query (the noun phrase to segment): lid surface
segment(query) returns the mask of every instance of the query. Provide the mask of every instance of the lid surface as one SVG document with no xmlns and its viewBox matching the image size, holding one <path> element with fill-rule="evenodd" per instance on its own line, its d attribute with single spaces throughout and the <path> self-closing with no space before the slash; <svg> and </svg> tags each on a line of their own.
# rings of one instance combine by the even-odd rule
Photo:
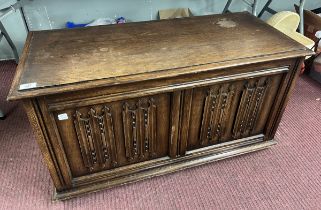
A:
<svg viewBox="0 0 321 210">
<path fill-rule="evenodd" d="M 77 90 L 88 88 L 133 82 L 144 79 L 162 78 L 187 73 L 182 69 L 193 66 L 201 66 L 194 71 L 202 71 L 202 66 L 213 64 L 215 68 L 222 68 L 222 64 L 227 63 L 224 67 L 241 65 L 252 58 L 251 62 L 266 61 L 274 59 L 276 54 L 285 57 L 312 54 L 305 47 L 284 35 L 262 21 L 247 13 L 231 13 L 233 14 L 203 16 L 170 20 L 142 22 L 118 25 L 100 26 L 69 30 L 71 29 L 32 32 L 29 37 L 10 92 L 8 98 L 10 100 Z"/>
</svg>

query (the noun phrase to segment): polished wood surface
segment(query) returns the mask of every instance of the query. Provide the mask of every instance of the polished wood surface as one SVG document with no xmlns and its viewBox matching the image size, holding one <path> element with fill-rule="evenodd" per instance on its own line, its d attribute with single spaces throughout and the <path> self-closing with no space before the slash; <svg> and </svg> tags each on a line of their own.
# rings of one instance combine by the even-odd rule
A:
<svg viewBox="0 0 321 210">
<path fill-rule="evenodd" d="M 274 136 L 290 94 L 298 75 L 298 70 L 305 56 L 313 53 L 246 12 L 236 14 L 218 15 L 172 20 L 137 23 L 120 26 L 95 27 L 88 29 L 44 31 L 29 34 L 27 43 L 8 99 L 23 99 L 25 108 L 56 189 L 55 199 L 66 199 L 82 194 L 169 173 L 187 168 L 222 159 L 267 148 L 276 143 Z M 37 82 L 37 87 L 17 90 L 26 83 Z"/>
</svg>

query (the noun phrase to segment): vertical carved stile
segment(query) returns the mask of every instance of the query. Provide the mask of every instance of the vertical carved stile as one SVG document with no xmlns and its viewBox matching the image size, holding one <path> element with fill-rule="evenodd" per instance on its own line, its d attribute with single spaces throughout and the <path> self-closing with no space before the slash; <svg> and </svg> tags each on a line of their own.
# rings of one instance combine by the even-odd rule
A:
<svg viewBox="0 0 321 210">
<path fill-rule="evenodd" d="M 246 83 L 244 87 L 239 105 L 235 122 L 233 130 L 233 137 L 235 138 L 239 138 L 243 132 L 245 125 L 245 120 L 244 116 L 246 115 L 248 108 L 250 104 L 249 104 L 251 100 L 254 88 L 250 88 L 248 83 Z"/>
<path fill-rule="evenodd" d="M 144 138 L 143 149 L 144 153 L 148 153 L 149 150 L 151 150 L 152 144 L 151 134 L 150 127 L 154 125 L 150 125 L 149 119 L 152 117 L 149 117 L 151 113 L 150 112 L 150 108 L 149 106 L 148 110 L 144 109 L 143 110 L 144 127 Z"/>
<path fill-rule="evenodd" d="M 185 155 L 187 147 L 189 135 L 190 123 L 191 108 L 192 104 L 193 93 L 193 89 L 189 89 L 184 91 L 182 97 L 181 116 L 180 123 L 181 121 L 180 125 L 179 146 L 178 151 L 180 155 Z"/>
<path fill-rule="evenodd" d="M 241 123 L 240 128 L 239 130 L 241 135 L 245 132 L 247 124 L 247 120 L 250 113 L 251 101 L 252 101 L 255 89 L 256 88 L 248 88 L 247 91 L 247 97 L 245 101 L 245 106 L 243 114 L 241 117 Z"/>
<path fill-rule="evenodd" d="M 252 106 L 254 107 L 252 112 L 251 113 L 248 124 L 248 128 L 249 132 L 252 132 L 253 130 L 258 117 L 259 111 L 260 110 L 263 103 L 263 101 L 266 91 L 268 88 L 270 83 L 270 79 L 265 80 L 265 81 L 263 86 L 258 86 L 256 89 L 255 96 L 255 100 L 253 100 L 253 104 Z"/>
<path fill-rule="evenodd" d="M 231 106 L 234 96 L 234 87 L 235 86 L 231 85 L 226 93 L 221 93 L 221 98 L 222 98 L 220 106 L 220 115 L 217 127 L 215 136 L 217 141 L 220 141 L 221 137 L 225 134 L 226 130 L 225 129 L 227 125 L 225 124 L 228 122 L 230 114 L 230 110 Z"/>
<path fill-rule="evenodd" d="M 201 145 L 207 145 L 211 134 L 211 129 L 210 131 L 209 123 L 211 116 L 211 111 L 214 111 L 215 106 L 216 102 L 216 94 L 215 96 L 212 89 L 211 89 L 205 99 L 205 105 L 204 105 L 202 121 L 200 138 L 201 142 Z"/>
<path fill-rule="evenodd" d="M 229 118 L 230 114 L 230 109 L 231 105 L 234 95 L 234 86 L 230 86 L 226 92 L 223 87 L 220 87 L 218 91 L 213 88 L 210 89 L 206 98 L 205 101 L 203 112 L 201 131 L 200 137 L 201 145 L 213 144 L 219 142 L 221 138 L 225 133 L 225 128 Z"/>
<path fill-rule="evenodd" d="M 137 114 L 136 116 L 137 111 L 136 110 L 132 110 L 130 111 L 131 121 L 131 126 L 132 142 L 132 146 L 133 144 L 132 150 L 132 154 L 134 154 L 134 156 L 138 156 L 138 137 L 140 136 L 136 134 L 138 134 L 137 129 Z"/>
<path fill-rule="evenodd" d="M 157 123 L 156 119 L 157 109 L 155 103 L 154 105 L 154 100 L 152 97 L 149 101 L 149 105 L 147 115 L 147 119 L 144 119 L 148 122 L 147 125 L 146 131 L 148 131 L 147 133 L 148 135 L 144 138 L 146 138 L 145 143 L 145 149 L 148 150 L 151 156 L 154 157 L 156 156 L 156 144 L 157 146 L 156 137 L 157 132 L 156 134 Z"/>
<path fill-rule="evenodd" d="M 89 143 L 91 154 L 91 156 L 93 164 L 96 164 L 97 162 L 97 152 L 95 147 L 94 138 L 92 130 L 92 125 L 90 119 L 87 119 L 83 121 L 85 125 L 85 127 L 87 139 Z"/>
<path fill-rule="evenodd" d="M 100 141 L 98 141 L 100 144 L 97 143 L 97 151 L 101 151 L 99 153 L 100 161 L 105 167 L 107 163 L 108 163 L 110 158 L 109 153 L 109 147 L 107 143 L 106 131 L 105 126 L 104 115 L 97 115 L 95 110 L 92 108 L 90 109 L 90 113 L 93 125 L 94 125 L 94 129 L 96 132 L 97 137 L 96 138 L 97 140 L 100 139 Z"/>
<path fill-rule="evenodd" d="M 217 134 L 221 133 L 220 132 L 219 118 L 221 110 L 222 98 L 223 91 L 222 87 L 220 87 L 218 93 L 214 95 L 210 113 L 210 121 L 208 127 L 208 140 L 211 145 L 217 141 Z"/>
<path fill-rule="evenodd" d="M 179 114 L 178 131 L 178 139 L 177 146 L 176 151 L 177 149 L 177 154 L 179 157 L 181 153 L 182 137 L 182 125 L 184 124 L 183 121 L 184 106 L 185 104 L 184 100 L 185 98 L 185 91 L 182 91 L 180 97 L 181 98 L 180 101 L 181 101 L 179 109 Z"/>
<path fill-rule="evenodd" d="M 104 105 L 103 112 L 104 113 L 107 127 L 108 137 L 109 137 L 108 140 L 111 156 L 112 165 L 115 167 L 118 165 L 117 158 L 117 152 L 115 136 L 114 132 L 114 128 L 113 124 L 111 111 L 109 107 L 105 106 Z"/>
<path fill-rule="evenodd" d="M 134 108 L 130 108 L 127 103 L 124 104 L 123 115 L 125 142 L 126 157 L 130 159 L 134 159 L 138 158 L 142 159 L 149 155 L 154 157 L 156 154 L 156 106 L 152 98 L 148 100 L 142 99 L 138 101 Z"/>
<path fill-rule="evenodd" d="M 131 143 L 131 135 L 132 137 L 130 130 L 131 132 L 131 125 L 130 120 L 131 118 L 129 110 L 129 106 L 126 102 L 123 107 L 123 114 L 122 112 L 123 118 L 124 132 L 125 144 L 125 148 L 126 158 L 131 159 L 132 159 L 132 155 L 131 148 L 132 148 Z"/>
<path fill-rule="evenodd" d="M 145 130 L 144 113 L 146 110 L 146 109 L 143 105 L 143 101 L 141 100 L 139 100 L 137 104 L 137 117 L 138 121 L 137 126 L 138 130 L 137 131 L 138 153 L 140 156 L 140 158 L 144 158 L 145 156 L 144 141 L 145 143 Z"/>
<path fill-rule="evenodd" d="M 169 153 L 170 157 L 175 158 L 178 154 L 177 148 L 179 135 L 179 128 L 180 116 L 181 98 L 182 92 L 180 91 L 175 91 L 174 93 L 173 91 L 171 102 L 171 117 L 170 142 Z"/>
<path fill-rule="evenodd" d="M 104 168 L 109 167 L 115 167 L 117 164 L 117 152 L 115 144 L 114 132 L 111 113 L 109 108 L 106 106 L 101 110 L 101 114 L 97 113 L 94 108 L 90 108 L 88 112 L 88 117 L 83 117 L 81 113 L 77 110 L 74 116 L 75 117 L 74 122 L 76 132 L 83 161 L 85 166 L 91 171 L 97 166 Z"/>
<path fill-rule="evenodd" d="M 97 162 L 97 158 L 96 151 L 94 146 L 93 137 L 92 127 L 89 118 L 83 118 L 80 112 L 76 111 L 75 115 L 76 119 L 74 122 L 79 144 L 80 144 L 81 152 L 83 159 L 84 165 L 91 170 L 93 170 L 94 164 L 98 163 Z"/>
<path fill-rule="evenodd" d="M 250 134 L 250 129 L 249 125 L 251 120 L 251 115 L 253 114 L 254 110 L 254 104 L 258 95 L 258 90 L 260 89 L 259 85 L 259 81 L 260 80 L 256 81 L 254 86 L 251 90 L 251 98 L 248 99 L 246 112 L 242 118 L 243 120 L 243 126 L 241 132 L 241 137 L 246 136 Z M 254 123 L 253 121 L 252 125 Z"/>
<path fill-rule="evenodd" d="M 234 125 L 233 132 L 233 136 L 235 139 L 243 137 L 248 136 L 252 133 L 259 114 L 261 109 L 266 90 L 267 90 L 269 82 L 269 80 L 266 80 L 263 85 L 259 85 L 259 80 L 254 84 L 253 88 L 249 87 L 249 84 L 246 84 L 242 94 L 240 103 L 238 109 L 236 119 Z"/>
<path fill-rule="evenodd" d="M 115 138 L 111 112 L 110 108 L 106 106 L 105 105 L 102 109 L 102 114 L 100 115 L 99 116 L 93 108 L 90 109 L 91 115 L 93 117 L 96 130 L 96 132 L 97 130 L 99 135 L 96 139 L 100 139 L 100 147 L 99 147 L 101 163 L 105 166 L 107 166 L 107 164 L 112 164 L 113 167 L 117 166 L 117 154 Z"/>
<path fill-rule="evenodd" d="M 87 142 L 84 140 L 86 139 L 83 133 L 83 132 L 80 131 L 81 125 L 82 127 L 80 118 L 81 114 L 77 111 L 76 111 L 74 123 L 75 129 L 77 136 L 78 142 L 80 146 L 81 153 L 84 165 L 89 168 L 91 167 L 91 164 L 89 160 L 89 150 L 87 146 Z"/>
</svg>

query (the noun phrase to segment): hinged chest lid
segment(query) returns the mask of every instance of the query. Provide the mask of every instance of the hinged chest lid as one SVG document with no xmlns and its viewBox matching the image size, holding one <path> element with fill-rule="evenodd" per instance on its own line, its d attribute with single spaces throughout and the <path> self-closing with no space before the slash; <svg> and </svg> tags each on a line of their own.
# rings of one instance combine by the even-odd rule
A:
<svg viewBox="0 0 321 210">
<path fill-rule="evenodd" d="M 68 29 L 31 32 L 28 37 L 25 47 L 8 99 L 12 100 L 84 89 L 132 82 L 151 79 L 169 77 L 182 74 L 199 72 L 211 69 L 216 69 L 278 59 L 296 57 L 302 57 L 312 53 L 303 46 L 282 34 L 262 21 L 247 13 L 231 13 L 233 14 L 203 16 L 180 19 L 131 23 L 116 25 L 92 27 L 72 30 Z"/>
</svg>

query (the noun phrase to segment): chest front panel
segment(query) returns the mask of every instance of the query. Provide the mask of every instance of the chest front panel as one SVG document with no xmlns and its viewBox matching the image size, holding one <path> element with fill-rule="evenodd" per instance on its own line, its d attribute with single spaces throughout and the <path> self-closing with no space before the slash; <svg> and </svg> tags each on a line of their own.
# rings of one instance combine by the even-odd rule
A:
<svg viewBox="0 0 321 210">
<path fill-rule="evenodd" d="M 116 177 L 133 172 L 143 170 L 157 164 L 169 164 L 172 159 L 188 156 L 195 151 L 221 145 L 259 135 L 266 136 L 266 129 L 269 116 L 274 107 L 277 97 L 280 97 L 281 85 L 291 67 L 290 61 L 288 65 L 274 66 L 266 70 L 262 67 L 257 67 L 256 73 L 249 75 L 238 68 L 231 70 L 231 75 L 210 78 L 211 75 L 198 75 L 199 80 L 191 83 L 186 79 L 180 79 L 181 84 L 168 84 L 160 87 L 158 82 L 151 83 L 159 87 L 149 87 L 149 83 L 144 84 L 144 89 L 138 90 L 130 90 L 130 86 L 124 87 L 125 92 L 120 91 L 113 94 L 107 93 L 113 89 L 100 90 L 92 97 L 86 97 L 90 94 L 86 92 L 81 95 L 77 94 L 64 97 L 49 97 L 39 100 L 45 117 L 55 131 L 50 134 L 60 142 L 70 171 L 70 175 L 76 184 L 85 184 L 88 176 L 97 176 L 101 173 L 107 173 L 109 177 Z M 172 83 L 169 79 L 166 83 Z"/>
<path fill-rule="evenodd" d="M 170 109 L 170 94 L 161 94 L 148 97 L 137 98 L 121 101 L 93 105 L 54 112 L 53 115 L 56 116 L 54 122 L 57 126 L 61 140 L 62 140 L 72 172 L 75 177 L 104 170 L 111 169 L 128 165 L 165 156 L 168 154 L 168 148 Z M 70 117 L 61 121 L 58 117 L 65 114 Z"/>
</svg>

